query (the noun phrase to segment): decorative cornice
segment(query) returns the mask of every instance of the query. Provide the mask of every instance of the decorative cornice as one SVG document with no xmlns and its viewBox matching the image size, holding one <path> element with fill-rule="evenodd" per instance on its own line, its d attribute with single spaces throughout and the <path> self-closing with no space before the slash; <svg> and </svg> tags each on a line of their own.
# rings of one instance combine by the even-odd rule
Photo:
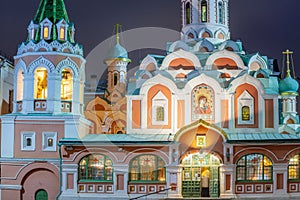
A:
<svg viewBox="0 0 300 200">
<path fill-rule="evenodd" d="M 75 45 L 69 42 L 60 43 L 57 41 L 56 40 L 49 43 L 44 40 L 39 41 L 41 42 L 35 43 L 32 41 L 31 41 L 26 44 L 27 43 L 22 43 L 18 50 L 17 55 L 20 55 L 29 52 L 42 52 L 40 51 L 44 49 L 48 52 L 59 52 L 63 53 L 74 54 L 78 55 L 83 56 L 83 49 L 80 45 L 76 44 Z"/>
</svg>

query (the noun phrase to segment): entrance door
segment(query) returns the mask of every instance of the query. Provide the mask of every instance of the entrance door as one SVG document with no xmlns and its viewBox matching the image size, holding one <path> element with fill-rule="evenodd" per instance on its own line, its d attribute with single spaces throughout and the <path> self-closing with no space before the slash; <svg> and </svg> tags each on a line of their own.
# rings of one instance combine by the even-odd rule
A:
<svg viewBox="0 0 300 200">
<path fill-rule="evenodd" d="M 38 190 L 35 195 L 35 200 L 48 200 L 48 195 L 46 191 L 44 190 Z"/>
<path fill-rule="evenodd" d="M 187 155 L 182 162 L 183 167 L 182 188 L 182 193 L 183 197 L 219 197 L 219 170 L 220 162 L 218 158 L 213 155 L 209 154 L 203 154 L 198 153 L 194 154 Z"/>
</svg>

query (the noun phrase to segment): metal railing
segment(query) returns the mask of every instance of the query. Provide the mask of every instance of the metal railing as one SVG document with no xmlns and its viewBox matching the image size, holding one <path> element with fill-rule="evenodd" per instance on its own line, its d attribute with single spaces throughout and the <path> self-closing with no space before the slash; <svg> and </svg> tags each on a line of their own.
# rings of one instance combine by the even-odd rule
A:
<svg viewBox="0 0 300 200">
<path fill-rule="evenodd" d="M 173 188 L 168 188 L 166 189 L 165 189 L 151 193 L 145 194 L 141 196 L 133 198 L 128 199 L 130 200 L 134 200 L 139 199 L 145 197 L 151 196 L 152 195 L 157 194 L 162 192 L 171 190 Z"/>
</svg>

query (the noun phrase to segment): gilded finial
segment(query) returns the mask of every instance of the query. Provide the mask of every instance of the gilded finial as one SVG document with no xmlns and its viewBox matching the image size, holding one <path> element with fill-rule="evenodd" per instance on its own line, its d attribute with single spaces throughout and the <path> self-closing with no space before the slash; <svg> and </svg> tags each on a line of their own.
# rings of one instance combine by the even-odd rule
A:
<svg viewBox="0 0 300 200">
<path fill-rule="evenodd" d="M 116 24 L 115 26 L 116 32 L 116 41 L 119 45 L 120 41 L 120 31 L 121 25 L 120 24 Z"/>
<path fill-rule="evenodd" d="M 286 55 L 286 59 L 287 69 L 287 75 L 285 76 L 290 77 L 291 76 L 290 71 L 290 63 L 291 65 L 290 59 L 290 55 L 291 55 L 294 53 L 288 49 L 284 52 L 282 52 L 284 56 L 285 55 Z"/>
</svg>

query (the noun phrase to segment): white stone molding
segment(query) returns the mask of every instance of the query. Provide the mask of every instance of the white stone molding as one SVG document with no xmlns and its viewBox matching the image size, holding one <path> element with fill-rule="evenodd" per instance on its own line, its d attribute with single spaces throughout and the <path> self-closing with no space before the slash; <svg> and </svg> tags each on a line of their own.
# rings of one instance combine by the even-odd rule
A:
<svg viewBox="0 0 300 200">
<path fill-rule="evenodd" d="M 55 67 L 53 63 L 47 59 L 42 56 L 40 57 L 29 64 L 28 69 L 28 73 L 33 74 L 36 68 L 41 67 L 45 67 L 47 69 L 48 73 L 53 73 L 55 69 Z"/>
<path fill-rule="evenodd" d="M 79 73 L 79 68 L 75 62 L 73 61 L 72 61 L 69 57 L 59 62 L 56 67 L 56 72 L 59 74 L 61 74 L 63 70 L 63 69 L 68 68 L 70 68 L 72 70 L 73 74 L 73 78 L 74 78 L 78 77 L 80 72 Z"/>
</svg>

